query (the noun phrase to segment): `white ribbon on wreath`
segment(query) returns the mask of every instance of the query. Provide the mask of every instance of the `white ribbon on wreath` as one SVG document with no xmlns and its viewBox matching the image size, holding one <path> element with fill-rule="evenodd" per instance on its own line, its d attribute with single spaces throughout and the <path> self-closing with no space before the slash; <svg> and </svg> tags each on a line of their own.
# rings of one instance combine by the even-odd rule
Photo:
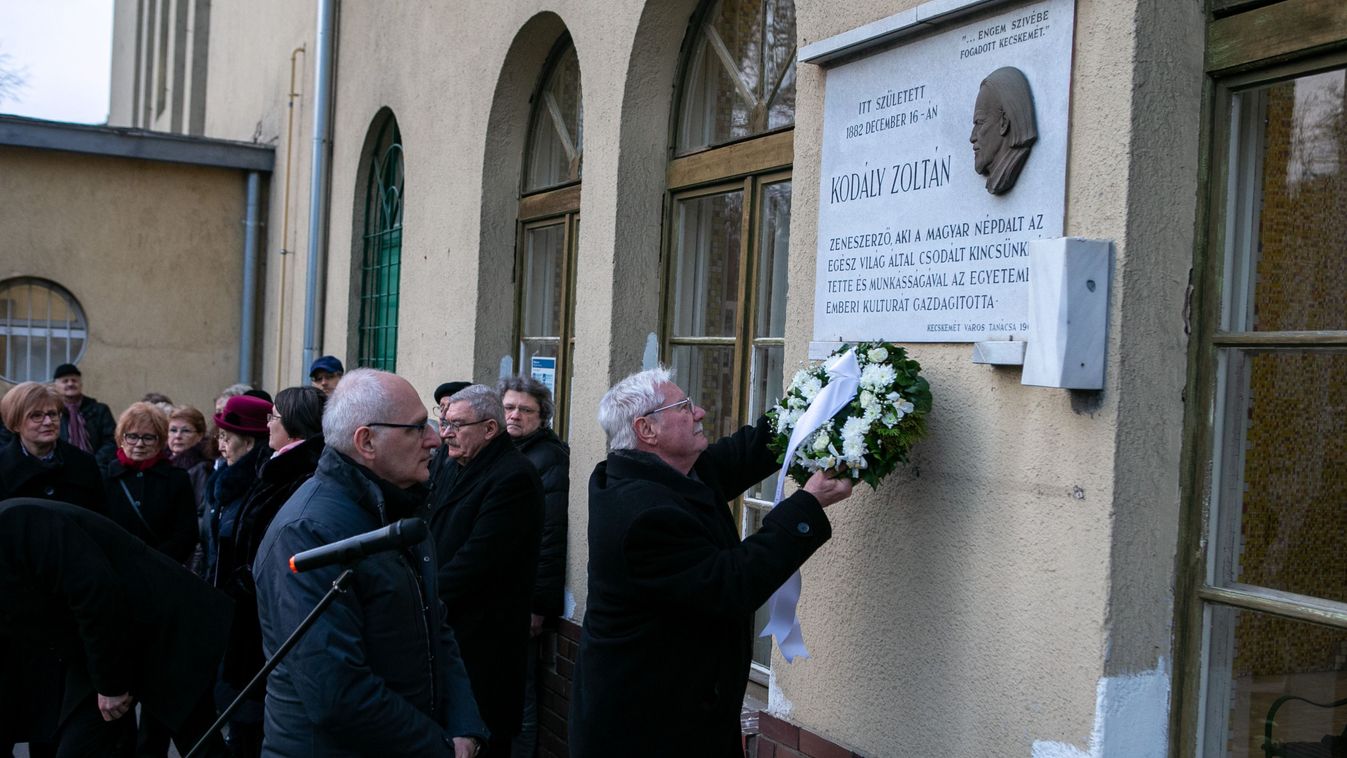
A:
<svg viewBox="0 0 1347 758">
<path fill-rule="evenodd" d="M 814 397 L 795 425 L 790 436 L 777 482 L 774 506 L 781 501 L 786 478 L 797 448 L 807 438 L 853 400 L 859 388 L 860 370 L 854 348 L 832 359 L 825 367 L 829 381 Z M 810 657 L 805 644 L 797 613 L 797 609 L 802 587 L 801 575 L 797 570 L 768 600 L 770 618 L 759 636 L 774 636 L 782 654 L 789 663 L 798 657 L 806 659 Z"/>
</svg>

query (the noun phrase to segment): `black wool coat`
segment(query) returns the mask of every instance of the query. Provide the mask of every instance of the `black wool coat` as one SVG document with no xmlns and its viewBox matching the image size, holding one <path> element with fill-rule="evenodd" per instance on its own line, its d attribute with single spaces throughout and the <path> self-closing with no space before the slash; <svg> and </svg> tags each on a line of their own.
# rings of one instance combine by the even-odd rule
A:
<svg viewBox="0 0 1347 758">
<path fill-rule="evenodd" d="M 236 601 L 236 616 L 221 673 L 230 701 L 264 664 L 261 634 L 257 619 L 256 590 L 251 568 L 260 543 L 277 513 L 298 488 L 312 477 L 325 448 L 323 438 L 319 435 L 263 463 L 257 479 L 247 493 L 240 507 L 235 534 L 221 537 L 217 559 L 216 586 Z M 264 688 L 259 688 L 252 698 L 260 703 L 264 695 Z"/>
<path fill-rule="evenodd" d="M 126 467 L 116 459 L 107 468 L 106 493 L 107 515 L 120 526 L 179 563 L 185 563 L 192 555 L 198 541 L 195 496 L 187 473 L 171 464 L 167 459 L 162 459 L 144 472 Z"/>
<path fill-rule="evenodd" d="M 801 490 L 775 506 L 757 533 L 741 540 L 726 503 L 780 467 L 766 445 L 772 430 L 765 419 L 711 445 L 697 460 L 691 476 L 684 476 L 650 453 L 615 451 L 596 467 L 589 481 L 589 592 L 573 682 L 569 727 L 570 755 L 580 758 L 611 756 L 741 756 L 740 715 L 751 659 L 754 611 L 831 536 L 830 524 L 816 498 Z"/>
<path fill-rule="evenodd" d="M 82 506 L 98 512 L 104 512 L 105 498 L 102 474 L 93 456 L 61 440 L 57 440 L 54 461 L 46 464 L 22 451 L 19 435 L 13 435 L 8 443 L 0 451 L 0 498 L 29 497 L 56 500 Z"/>
<path fill-rule="evenodd" d="M 99 514 L 69 504 L 25 498 L 0 501 L 0 668 L 17 651 L 51 648 L 65 661 L 64 697 L 27 704 L 28 715 L 51 724 L 53 712 L 61 721 L 94 692 L 115 696 L 129 691 L 145 710 L 176 731 L 209 686 L 225 643 L 231 615 L 230 602 L 184 568 Z M 16 713 L 4 697 L 26 698 L 43 684 L 11 678 L 11 672 L 0 671 L 0 733 L 23 734 L 24 724 L 3 724 Z"/>
<path fill-rule="evenodd" d="M 514 734 L 521 722 L 531 604 L 543 510 L 543 487 L 534 467 L 516 448 L 504 432 L 491 440 L 457 476 L 444 504 L 430 514 L 430 526 L 439 559 L 438 587 L 463 658 L 482 717 L 493 734 Z"/>
<path fill-rule="evenodd" d="M 559 439 L 552 429 L 544 427 L 532 434 L 514 440 L 517 449 L 525 455 L 538 471 L 544 488 L 544 510 L 538 560 L 538 567 L 533 590 L 532 613 L 552 619 L 563 613 L 569 494 L 569 447 Z"/>
<path fill-rule="evenodd" d="M 405 550 L 374 553 L 356 565 L 351 588 L 335 600 L 267 679 L 263 754 L 269 756 L 379 756 L 452 756 L 447 740 L 456 736 L 486 737 L 457 645 L 439 604 L 433 542 L 429 538 Z M 413 514 L 424 500 L 393 487 L 329 446 L 321 455 L 317 472 L 288 499 L 263 537 L 254 566 L 264 650 L 274 652 L 329 590 L 343 567 L 332 565 L 295 574 L 288 567 L 290 557 L 299 552 L 373 530 Z"/>
<path fill-rule="evenodd" d="M 207 484 L 213 471 L 213 461 L 205 456 L 202 450 L 204 442 L 185 450 L 182 454 L 170 457 L 170 461 L 174 466 L 187 472 L 192 485 L 196 501 L 198 520 L 203 515 L 207 497 Z"/>
<path fill-rule="evenodd" d="M 221 540 L 231 538 L 237 526 L 238 515 L 245 499 L 257 480 L 261 467 L 270 457 L 272 453 L 264 440 L 258 440 L 251 450 L 233 464 L 216 470 L 207 484 L 207 509 L 204 528 L 206 547 L 206 577 L 208 581 L 217 582 L 217 561 Z"/>
</svg>

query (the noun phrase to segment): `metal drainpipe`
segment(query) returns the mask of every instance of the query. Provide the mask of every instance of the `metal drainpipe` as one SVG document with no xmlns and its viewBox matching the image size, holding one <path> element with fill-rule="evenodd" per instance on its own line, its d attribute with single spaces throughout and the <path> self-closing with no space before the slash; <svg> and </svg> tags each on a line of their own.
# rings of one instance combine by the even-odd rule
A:
<svg viewBox="0 0 1347 758">
<path fill-rule="evenodd" d="M 243 276 L 242 309 L 240 329 L 240 345 L 239 382 L 248 384 L 252 381 L 255 334 L 256 279 L 260 194 L 260 173 L 251 170 L 247 175 L 246 213 L 243 264 Z"/>
<path fill-rule="evenodd" d="M 323 299 L 319 281 L 323 279 L 326 215 L 326 188 L 328 168 L 327 149 L 330 143 L 330 119 L 333 65 L 333 28 L 336 0 L 319 0 L 316 45 L 314 117 L 312 144 L 307 266 L 303 361 L 301 371 L 306 371 L 319 354 L 322 332 L 321 312 Z"/>
</svg>

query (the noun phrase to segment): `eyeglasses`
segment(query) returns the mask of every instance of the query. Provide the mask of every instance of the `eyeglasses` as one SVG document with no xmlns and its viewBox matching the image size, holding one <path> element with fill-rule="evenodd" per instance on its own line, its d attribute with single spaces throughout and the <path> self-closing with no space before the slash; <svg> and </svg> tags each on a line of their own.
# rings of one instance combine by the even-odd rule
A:
<svg viewBox="0 0 1347 758">
<path fill-rule="evenodd" d="M 517 412 L 526 416 L 539 414 L 541 409 L 527 406 L 508 404 L 502 405 L 505 413 Z"/>
<path fill-rule="evenodd" d="M 457 434 L 464 427 L 478 425 L 490 420 L 490 418 L 485 418 L 470 422 L 450 421 L 441 415 L 440 420 L 442 431 L 451 431 Z"/>
<path fill-rule="evenodd" d="M 160 437 L 156 434 L 144 434 L 128 433 L 123 435 L 123 441 L 132 445 L 142 444 L 151 445 L 156 443 Z"/>
<path fill-rule="evenodd" d="M 666 410 L 676 409 L 680 406 L 686 405 L 689 413 L 692 413 L 695 405 L 695 402 L 691 396 L 687 396 L 681 400 L 652 410 L 642 415 L 645 416 L 650 416 Z"/>
<path fill-rule="evenodd" d="M 29 422 L 36 423 L 40 423 L 47 420 L 56 421 L 60 419 L 60 411 L 56 410 L 51 410 L 47 411 L 34 411 L 29 413 L 26 418 Z"/>
<path fill-rule="evenodd" d="M 430 424 L 428 419 L 427 420 L 416 423 L 369 422 L 363 425 L 367 427 L 381 427 L 416 430 L 419 434 L 423 434 Z"/>
<path fill-rule="evenodd" d="M 279 422 L 283 419 L 280 415 L 273 412 L 268 412 L 266 415 L 268 422 L 274 421 Z"/>
</svg>

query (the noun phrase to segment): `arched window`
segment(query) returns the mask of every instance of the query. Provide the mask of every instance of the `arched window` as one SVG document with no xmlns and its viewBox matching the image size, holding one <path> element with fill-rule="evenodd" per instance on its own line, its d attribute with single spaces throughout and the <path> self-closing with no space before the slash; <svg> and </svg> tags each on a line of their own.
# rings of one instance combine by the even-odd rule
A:
<svg viewBox="0 0 1347 758">
<path fill-rule="evenodd" d="M 404 159 L 400 135 L 396 121 L 390 114 L 383 119 L 370 151 L 364 211 L 361 265 L 359 274 L 360 288 L 358 330 L 357 366 L 396 371 L 400 267 L 403 226 Z"/>
<path fill-rule="evenodd" d="M 518 372 L 542 380 L 552 391 L 556 408 L 553 425 L 561 438 L 567 435 L 574 340 L 574 272 L 577 243 L 583 144 L 583 109 L 578 56 L 569 35 L 564 35 L 553 48 L 533 99 L 518 214 L 516 281 L 516 323 Z"/>
<path fill-rule="evenodd" d="M 795 103 L 795 11 L 790 0 L 718 0 L 707 5 L 696 20 L 689 41 L 681 85 L 676 144 L 680 154 L 793 126 Z"/>
<path fill-rule="evenodd" d="M 692 21 L 686 39 L 674 121 L 674 156 L 669 167 L 668 239 L 663 352 L 682 385 L 708 411 L 708 434 L 724 435 L 759 416 L 780 396 L 782 384 L 794 110 L 796 40 L 794 6 L 787 0 L 717 0 L 704 4 Z M 743 533 L 755 533 L 771 503 L 767 486 L 752 489 L 737 512 Z M 755 642 L 754 659 L 761 675 L 770 661 L 770 639 Z"/>
<path fill-rule="evenodd" d="M 54 282 L 34 277 L 18 277 L 0 281 L 0 354 L 4 362 L 0 379 L 13 383 L 28 381 L 50 381 L 55 367 L 63 363 L 77 363 L 83 356 L 87 341 L 87 323 L 82 308 L 69 291 Z"/>
</svg>

